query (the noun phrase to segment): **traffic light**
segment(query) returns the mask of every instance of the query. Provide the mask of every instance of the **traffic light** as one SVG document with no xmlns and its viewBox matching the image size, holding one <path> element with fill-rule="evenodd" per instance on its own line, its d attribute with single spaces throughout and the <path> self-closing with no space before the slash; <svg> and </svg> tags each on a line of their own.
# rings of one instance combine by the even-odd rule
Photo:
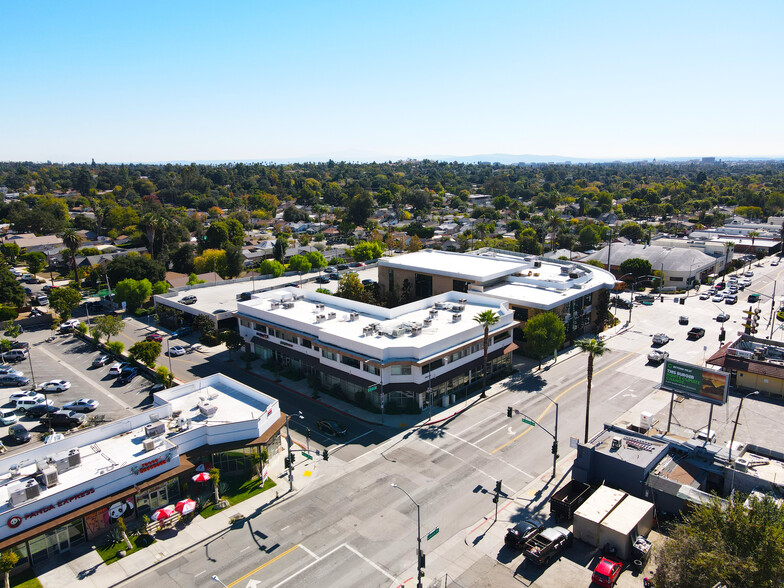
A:
<svg viewBox="0 0 784 588">
<path fill-rule="evenodd" d="M 512 407 L 508 407 L 507 410 L 507 415 L 510 419 L 512 416 L 513 409 Z"/>
<path fill-rule="evenodd" d="M 424 576 L 424 570 L 426 566 L 425 554 L 420 549 L 419 556 L 419 565 L 421 574 Z"/>
<path fill-rule="evenodd" d="M 551 451 L 553 455 L 557 455 L 558 447 L 558 445 L 556 441 L 554 441 L 552 445 L 552 449 Z"/>
<path fill-rule="evenodd" d="M 495 491 L 497 494 L 501 492 L 502 485 L 502 481 L 501 480 L 497 480 L 499 481 L 496 481 Z"/>
<path fill-rule="evenodd" d="M 311 432 L 309 428 L 307 428 L 306 431 L 306 438 L 309 439 L 310 439 L 310 436 Z"/>
<path fill-rule="evenodd" d="M 499 502 L 499 498 L 497 494 L 493 496 L 493 502 L 497 504 Z"/>
<path fill-rule="evenodd" d="M 290 462 L 288 457 L 284 457 L 284 469 L 289 469 L 290 467 Z"/>
<path fill-rule="evenodd" d="M 295 455 L 293 452 L 290 457 L 290 461 L 292 465 L 293 466 L 295 462 Z"/>
<path fill-rule="evenodd" d="M 328 461 L 329 455 L 328 450 L 325 448 L 323 451 L 323 459 L 324 461 Z"/>
<path fill-rule="evenodd" d="M 719 342 L 724 342 L 726 338 L 726 332 L 724 328 L 722 326 L 719 336 Z"/>
</svg>

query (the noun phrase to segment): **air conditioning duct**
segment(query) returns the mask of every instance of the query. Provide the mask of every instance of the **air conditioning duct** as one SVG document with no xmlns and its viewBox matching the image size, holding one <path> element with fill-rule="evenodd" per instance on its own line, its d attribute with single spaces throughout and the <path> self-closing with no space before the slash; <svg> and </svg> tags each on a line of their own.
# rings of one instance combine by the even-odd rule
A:
<svg viewBox="0 0 784 588">
<path fill-rule="evenodd" d="M 7 491 L 9 495 L 9 500 L 12 507 L 18 506 L 28 500 L 24 485 L 21 481 L 12 483 L 7 486 Z"/>
<path fill-rule="evenodd" d="M 41 484 L 47 488 L 51 488 L 59 483 L 59 477 L 56 468 L 52 467 L 49 467 L 44 469 L 41 473 Z"/>
<path fill-rule="evenodd" d="M 211 417 L 215 415 L 218 409 L 216 405 L 209 402 L 205 402 L 203 403 L 199 403 L 198 407 L 201 414 L 207 417 Z"/>
<path fill-rule="evenodd" d="M 80 453 L 78 447 L 73 449 L 69 450 L 68 454 L 69 466 L 74 467 L 81 465 L 81 458 Z"/>
<path fill-rule="evenodd" d="M 155 423 L 149 424 L 145 426 L 145 436 L 148 438 L 159 436 L 164 434 L 166 429 L 165 423 L 159 421 Z"/>
</svg>

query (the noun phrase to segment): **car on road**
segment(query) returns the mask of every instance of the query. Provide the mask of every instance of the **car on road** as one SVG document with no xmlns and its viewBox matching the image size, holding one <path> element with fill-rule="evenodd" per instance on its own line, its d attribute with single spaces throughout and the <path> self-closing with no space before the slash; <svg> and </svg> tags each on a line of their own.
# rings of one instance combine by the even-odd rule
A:
<svg viewBox="0 0 784 588">
<path fill-rule="evenodd" d="M 123 362 L 115 362 L 110 366 L 109 373 L 111 375 L 119 376 L 125 368 L 130 366 L 130 364 Z"/>
<path fill-rule="evenodd" d="M 363 262 L 356 262 L 351 264 L 351 267 L 357 268 L 361 267 L 365 267 L 367 265 Z"/>
<path fill-rule="evenodd" d="M 170 335 L 170 338 L 175 338 L 184 336 L 192 333 L 192 328 L 189 326 L 181 326 Z"/>
<path fill-rule="evenodd" d="M 713 288 L 716 292 L 717 291 L 723 290 L 726 286 L 727 285 L 723 282 L 720 282 L 715 284 L 714 283 Z"/>
<path fill-rule="evenodd" d="M 661 333 L 657 333 L 653 335 L 652 341 L 654 345 L 663 345 L 669 342 L 671 338 L 667 334 Z"/>
<path fill-rule="evenodd" d="M 45 415 L 59 411 L 62 408 L 50 404 L 40 403 L 27 408 L 25 413 L 27 417 L 34 418 L 40 418 Z"/>
<path fill-rule="evenodd" d="M 61 410 L 56 412 L 42 416 L 39 420 L 42 424 L 60 428 L 73 428 L 78 426 L 85 422 L 86 419 L 85 415 L 69 410 Z"/>
<path fill-rule="evenodd" d="M 327 284 L 331 281 L 329 277 L 325 276 L 318 276 L 315 281 L 316 283 L 323 284 Z"/>
<path fill-rule="evenodd" d="M 48 393 L 61 392 L 66 391 L 71 388 L 71 383 L 67 381 L 63 380 L 52 380 L 39 385 L 37 389 L 39 391 Z"/>
<path fill-rule="evenodd" d="M 689 317 L 685 315 L 683 315 L 679 317 L 679 324 L 682 325 L 688 325 L 689 323 Z"/>
<path fill-rule="evenodd" d="M 345 435 L 347 431 L 346 427 L 342 425 L 336 421 L 332 420 L 319 420 L 317 424 L 318 429 L 323 432 L 335 436 L 341 436 Z"/>
<path fill-rule="evenodd" d="M 102 367 L 106 365 L 113 360 L 110 355 L 102 354 L 92 362 L 92 367 Z"/>
<path fill-rule="evenodd" d="M 139 372 L 138 368 L 129 366 L 123 369 L 119 376 L 117 382 L 123 385 L 130 382 L 137 376 Z"/>
<path fill-rule="evenodd" d="M 6 374 L 1 376 L 0 377 L 0 386 L 10 387 L 8 386 L 18 387 L 25 386 L 30 384 L 30 379 L 23 375 L 13 374 Z"/>
<path fill-rule="evenodd" d="M 647 357 L 649 362 L 659 364 L 668 359 L 669 353 L 665 351 L 656 349 L 650 351 Z"/>
<path fill-rule="evenodd" d="M 750 270 L 744 273 L 744 275 L 746 278 L 750 278 L 754 276 L 754 272 Z"/>
<path fill-rule="evenodd" d="M 146 336 L 144 340 L 149 341 L 162 342 L 163 338 L 160 333 L 151 333 Z"/>
<path fill-rule="evenodd" d="M 623 567 L 622 563 L 603 557 L 602 557 L 594 570 L 592 577 L 592 582 L 598 586 L 605 588 L 612 588 L 620 575 Z"/>
<path fill-rule="evenodd" d="M 716 322 L 725 322 L 729 320 L 730 319 L 730 315 L 726 313 L 722 312 L 716 317 Z"/>
<path fill-rule="evenodd" d="M 738 300 L 737 296 L 735 294 L 731 294 L 725 297 L 725 304 L 729 305 L 736 304 Z"/>
<path fill-rule="evenodd" d="M 170 357 L 176 357 L 181 356 L 186 354 L 186 351 L 184 347 L 180 346 L 171 346 L 168 353 Z"/>
<path fill-rule="evenodd" d="M 189 305 L 193 304 L 197 302 L 197 297 L 194 295 L 188 295 L 183 297 L 180 301 L 183 304 Z"/>
<path fill-rule="evenodd" d="M 348 270 L 349 268 L 350 267 L 346 264 L 338 264 L 337 266 L 337 270 L 340 271 Z"/>
<path fill-rule="evenodd" d="M 724 299 L 724 295 L 722 293 L 718 293 L 711 299 L 713 303 L 714 302 L 720 302 Z"/>
<path fill-rule="evenodd" d="M 712 294 L 708 291 L 709 292 L 704 292 L 700 294 L 699 299 L 702 300 L 708 300 L 711 296 Z"/>
<path fill-rule="evenodd" d="M 69 331 L 77 327 L 81 322 L 77 319 L 73 318 L 65 321 L 60 325 L 60 331 Z"/>
<path fill-rule="evenodd" d="M 253 292 L 243 292 L 237 295 L 237 300 L 242 301 L 246 301 L 251 300 Z"/>
<path fill-rule="evenodd" d="M 698 327 L 692 327 L 687 334 L 687 339 L 695 340 L 699 339 L 705 335 L 705 329 Z"/>
<path fill-rule="evenodd" d="M 21 423 L 17 423 L 9 426 L 9 432 L 14 442 L 18 444 L 22 444 L 31 441 L 31 436 L 28 430 Z"/>
<path fill-rule="evenodd" d="M 742 287 L 747 287 L 751 285 L 751 283 L 752 283 L 750 279 L 745 278 L 739 281 L 739 285 Z"/>
<path fill-rule="evenodd" d="M 514 527 L 508 528 L 505 538 L 505 544 L 509 547 L 514 549 L 521 550 L 525 547 L 526 542 L 534 535 L 544 529 L 545 526 L 531 520 L 525 520 L 516 524 Z"/>
<path fill-rule="evenodd" d="M 753 293 L 748 296 L 748 297 L 747 301 L 751 303 L 760 301 L 761 295 L 757 293 Z"/>
<path fill-rule="evenodd" d="M 780 261 L 777 257 L 776 259 L 772 260 L 770 265 L 774 267 L 779 265 Z"/>
<path fill-rule="evenodd" d="M 63 410 L 73 411 L 78 412 L 92 412 L 99 406 L 99 402 L 93 399 L 83 398 L 63 405 Z"/>
</svg>

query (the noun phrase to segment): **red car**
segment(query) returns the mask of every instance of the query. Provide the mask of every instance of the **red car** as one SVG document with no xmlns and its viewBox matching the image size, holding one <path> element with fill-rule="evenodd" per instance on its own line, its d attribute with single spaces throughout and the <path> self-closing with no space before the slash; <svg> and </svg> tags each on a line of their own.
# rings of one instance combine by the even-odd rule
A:
<svg viewBox="0 0 784 588">
<path fill-rule="evenodd" d="M 151 341 L 162 342 L 162 336 L 157 333 L 153 333 L 148 335 L 147 334 L 146 339 L 147 341 Z"/>
<path fill-rule="evenodd" d="M 592 582 L 598 586 L 605 588 L 612 588 L 620 575 L 622 570 L 622 563 L 618 562 L 602 557 L 595 569 L 592 576 Z"/>
</svg>

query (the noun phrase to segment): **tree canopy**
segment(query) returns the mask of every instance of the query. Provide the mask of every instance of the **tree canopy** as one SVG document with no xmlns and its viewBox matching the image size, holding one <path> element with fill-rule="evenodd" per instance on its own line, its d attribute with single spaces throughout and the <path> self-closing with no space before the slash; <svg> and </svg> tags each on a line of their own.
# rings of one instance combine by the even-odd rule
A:
<svg viewBox="0 0 784 588">
<path fill-rule="evenodd" d="M 643 276 L 652 275 L 653 269 L 651 263 L 647 260 L 640 258 L 630 258 L 621 263 L 620 268 L 621 275 L 630 274 L 634 279 L 638 279 Z"/>
<path fill-rule="evenodd" d="M 529 319 L 525 324 L 523 331 L 526 344 L 532 353 L 541 360 L 541 358 L 554 353 L 563 343 L 565 339 L 565 328 L 562 320 L 555 313 L 549 312 L 545 312 L 536 315 Z"/>
</svg>

